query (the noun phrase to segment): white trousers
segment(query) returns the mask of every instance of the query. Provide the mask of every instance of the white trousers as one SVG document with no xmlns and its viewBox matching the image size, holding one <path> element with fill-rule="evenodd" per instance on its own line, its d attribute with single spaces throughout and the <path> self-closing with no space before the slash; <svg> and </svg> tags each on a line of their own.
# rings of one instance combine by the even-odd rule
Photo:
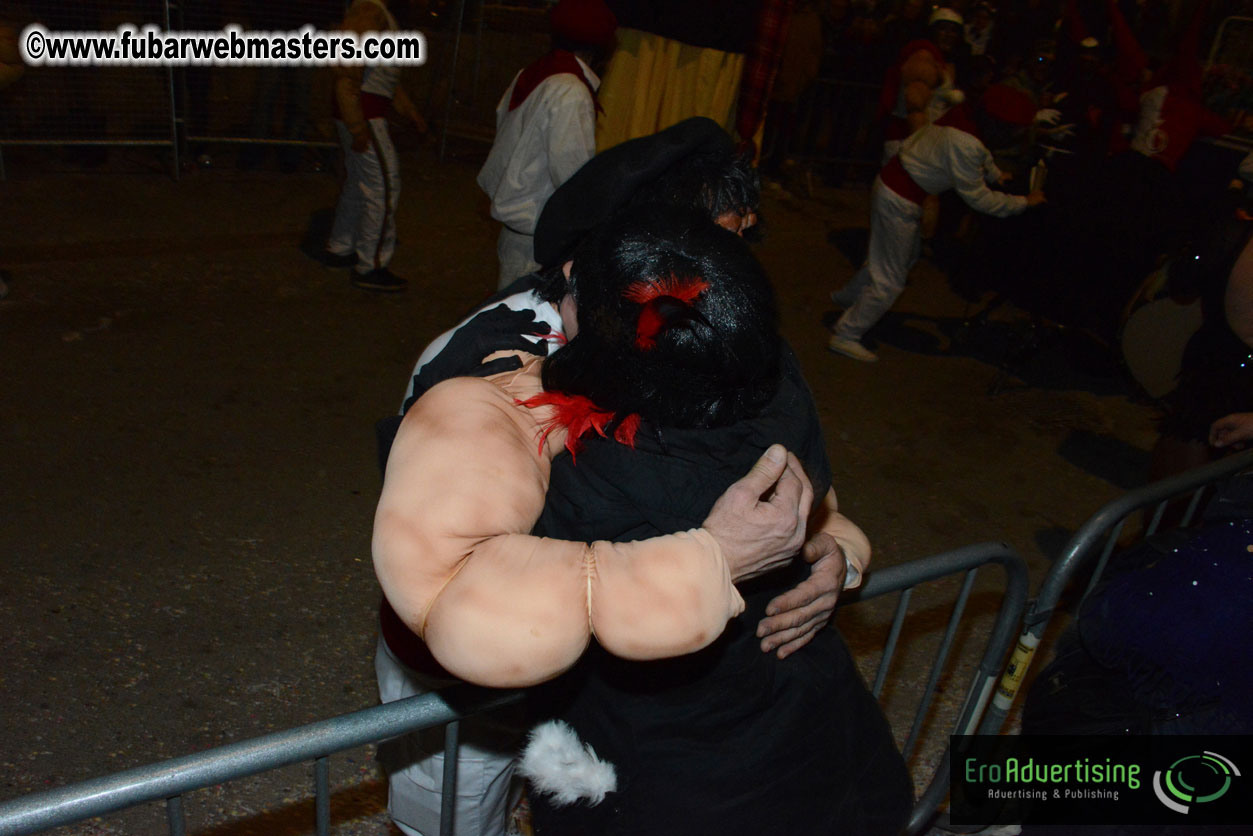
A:
<svg viewBox="0 0 1253 836">
<path fill-rule="evenodd" d="M 327 247 L 328 251 L 337 255 L 357 254 L 358 262 L 355 269 L 362 273 L 388 266 L 394 251 L 396 235 L 395 215 L 400 192 L 399 162 L 388 132 L 385 118 L 379 117 L 367 121 L 371 138 L 369 147 L 361 153 L 352 150 L 352 135 L 342 121 L 336 121 L 336 127 L 345 157 L 346 176 L 336 208 L 335 217 Z"/>
<path fill-rule="evenodd" d="M 876 178 L 872 193 L 869 250 L 866 263 L 836 295 L 850 304 L 835 326 L 834 333 L 841 338 L 859 340 L 893 305 L 904 289 L 908 275 L 920 255 L 922 207 L 897 194 Z"/>
<path fill-rule="evenodd" d="M 520 796 L 521 786 L 513 781 L 516 754 L 525 731 L 518 716 L 507 710 L 490 715 L 491 719 L 471 717 L 461 722 L 459 745 L 453 836 L 505 836 L 508 816 Z M 389 774 L 389 812 L 396 826 L 408 836 L 435 836 L 439 831 L 443 769 L 443 727 L 417 732 L 381 745 L 379 756 Z M 397 661 L 380 636 L 374 662 L 381 700 L 386 703 L 425 693 L 452 683 L 423 676 Z"/>
<path fill-rule="evenodd" d="M 520 277 L 535 271 L 541 266 L 534 260 L 534 236 L 515 232 L 507 227 L 502 226 L 498 241 L 498 256 L 500 269 L 498 281 L 498 289 L 503 289 Z"/>
</svg>

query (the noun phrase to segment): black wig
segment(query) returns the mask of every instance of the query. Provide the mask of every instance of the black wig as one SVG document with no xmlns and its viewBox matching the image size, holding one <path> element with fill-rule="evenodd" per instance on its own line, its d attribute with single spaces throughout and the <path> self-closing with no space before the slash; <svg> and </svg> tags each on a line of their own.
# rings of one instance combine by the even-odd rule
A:
<svg viewBox="0 0 1253 836">
<path fill-rule="evenodd" d="M 629 208 L 586 237 L 575 252 L 569 287 L 577 306 L 578 332 L 565 347 L 546 358 L 542 373 L 545 390 L 583 396 L 621 418 L 634 414 L 659 427 L 715 427 L 756 415 L 775 393 L 779 382 L 780 339 L 777 329 L 774 295 L 766 275 L 741 238 L 713 224 L 706 213 L 672 206 L 653 205 Z"/>
</svg>

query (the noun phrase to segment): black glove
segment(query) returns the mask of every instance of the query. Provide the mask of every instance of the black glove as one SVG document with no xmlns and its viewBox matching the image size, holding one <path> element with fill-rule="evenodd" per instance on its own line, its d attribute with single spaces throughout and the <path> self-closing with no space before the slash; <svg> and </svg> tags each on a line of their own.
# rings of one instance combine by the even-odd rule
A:
<svg viewBox="0 0 1253 836">
<path fill-rule="evenodd" d="M 402 412 L 406 412 L 421 395 L 439 382 L 453 377 L 464 376 L 484 377 L 521 368 L 522 360 L 515 356 L 500 358 L 484 363 L 484 358 L 497 351 L 520 350 L 540 356 L 547 355 L 547 346 L 544 341 L 532 342 L 523 335 L 547 335 L 551 329 L 547 323 L 536 321 L 534 312 L 530 310 L 513 311 L 503 303 L 478 314 L 454 332 L 447 345 L 415 374 L 413 393 L 403 404 Z"/>
</svg>

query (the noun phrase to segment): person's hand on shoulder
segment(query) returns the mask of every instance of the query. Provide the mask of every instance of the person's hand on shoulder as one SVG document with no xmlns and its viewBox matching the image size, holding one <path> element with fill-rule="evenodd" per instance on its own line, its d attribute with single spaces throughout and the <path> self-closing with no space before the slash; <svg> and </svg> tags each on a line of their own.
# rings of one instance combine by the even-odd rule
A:
<svg viewBox="0 0 1253 836">
<path fill-rule="evenodd" d="M 808 518 L 813 499 L 813 488 L 797 458 L 781 445 L 775 443 L 762 455 L 747 475 L 729 487 L 715 503 L 702 527 L 715 538 L 721 548 L 734 582 L 754 577 L 785 565 L 793 559 L 804 544 Z"/>
</svg>

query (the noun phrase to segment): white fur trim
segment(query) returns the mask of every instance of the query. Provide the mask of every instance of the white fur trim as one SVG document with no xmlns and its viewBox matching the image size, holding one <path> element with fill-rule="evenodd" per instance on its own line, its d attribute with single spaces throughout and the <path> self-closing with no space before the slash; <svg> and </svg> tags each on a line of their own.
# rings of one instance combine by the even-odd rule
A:
<svg viewBox="0 0 1253 836">
<path fill-rule="evenodd" d="M 536 726 L 531 732 L 519 766 L 519 773 L 531 783 L 533 789 L 551 797 L 554 803 L 560 806 L 584 800 L 591 805 L 599 804 L 608 792 L 616 791 L 617 786 L 615 769 L 612 764 L 599 759 L 590 745 L 583 744 L 573 729 L 563 721 L 551 720 Z"/>
</svg>

